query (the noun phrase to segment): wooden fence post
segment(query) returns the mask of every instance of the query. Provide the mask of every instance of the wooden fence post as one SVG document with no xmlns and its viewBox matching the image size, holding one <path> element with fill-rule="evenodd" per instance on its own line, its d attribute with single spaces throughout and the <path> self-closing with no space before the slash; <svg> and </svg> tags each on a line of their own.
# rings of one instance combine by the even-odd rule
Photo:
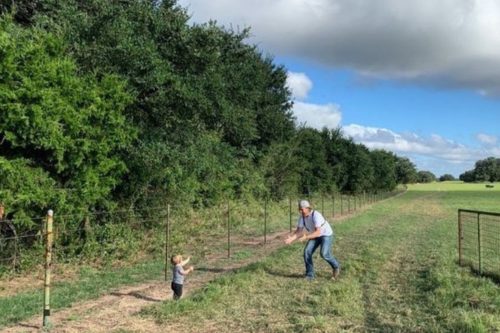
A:
<svg viewBox="0 0 500 333">
<path fill-rule="evenodd" d="M 50 321 L 48 321 L 50 314 L 50 294 L 51 276 L 52 254 L 53 232 L 53 211 L 49 210 L 47 214 L 46 223 L 46 237 L 45 260 L 45 270 L 44 293 L 44 299 L 43 322 L 43 326 L 46 327 Z"/>
</svg>

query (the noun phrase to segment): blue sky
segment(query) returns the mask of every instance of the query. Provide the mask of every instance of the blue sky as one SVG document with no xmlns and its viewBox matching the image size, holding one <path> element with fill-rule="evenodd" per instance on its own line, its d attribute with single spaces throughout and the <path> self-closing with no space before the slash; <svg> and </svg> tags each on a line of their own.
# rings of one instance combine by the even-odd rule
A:
<svg viewBox="0 0 500 333">
<path fill-rule="evenodd" d="M 439 176 L 447 172 L 457 176 L 473 168 L 476 161 L 491 156 L 500 158 L 500 2 L 493 0 L 293 0 L 182 0 L 178 3 L 190 13 L 192 23 L 203 23 L 211 19 L 226 27 L 237 29 L 251 27 L 252 37 L 248 42 L 258 45 L 262 52 L 274 56 L 275 62 L 284 65 L 289 73 L 288 84 L 294 95 L 294 113 L 299 123 L 316 128 L 340 126 L 345 135 L 371 149 L 385 149 L 410 158 L 420 170 L 428 170 Z"/>
</svg>

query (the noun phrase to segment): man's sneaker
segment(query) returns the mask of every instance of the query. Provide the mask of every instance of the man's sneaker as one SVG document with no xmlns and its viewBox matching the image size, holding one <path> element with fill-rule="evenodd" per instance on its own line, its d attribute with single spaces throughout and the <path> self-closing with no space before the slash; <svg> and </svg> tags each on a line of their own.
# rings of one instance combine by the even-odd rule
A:
<svg viewBox="0 0 500 333">
<path fill-rule="evenodd" d="M 314 277 L 310 276 L 305 276 L 305 278 L 308 282 L 313 281 L 314 281 Z"/>
<path fill-rule="evenodd" d="M 340 273 L 340 268 L 335 268 L 337 269 L 334 269 L 332 277 L 333 280 L 335 280 L 339 277 Z"/>
</svg>

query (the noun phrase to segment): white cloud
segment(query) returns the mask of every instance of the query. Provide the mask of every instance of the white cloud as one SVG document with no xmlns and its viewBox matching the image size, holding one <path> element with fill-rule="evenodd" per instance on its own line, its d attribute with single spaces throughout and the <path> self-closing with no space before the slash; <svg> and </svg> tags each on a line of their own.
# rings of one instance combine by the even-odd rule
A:
<svg viewBox="0 0 500 333">
<path fill-rule="evenodd" d="M 195 22 L 206 22 L 213 18 L 223 25 L 242 28 L 248 26 L 252 27 L 252 42 L 277 55 L 304 57 L 335 68 L 349 68 L 364 76 L 375 78 L 390 78 L 423 82 L 434 85 L 471 89 L 486 95 L 500 94 L 500 1 L 494 0 L 341 0 L 180 0 L 180 5 L 187 7 Z"/>
<path fill-rule="evenodd" d="M 288 72 L 287 79 L 287 85 L 291 90 L 294 98 L 298 100 L 303 100 L 307 98 L 309 91 L 313 88 L 313 83 L 305 73 Z"/>
<path fill-rule="evenodd" d="M 384 149 L 398 153 L 416 154 L 430 156 L 439 157 L 450 162 L 455 161 L 466 161 L 477 160 L 478 156 L 483 156 L 483 152 L 472 149 L 463 145 L 434 134 L 426 138 L 417 135 L 413 133 L 407 133 L 399 134 L 387 129 L 369 127 L 354 124 L 343 127 L 343 132 L 350 137 L 356 142 L 362 143 L 369 148 L 376 149 Z"/>
<path fill-rule="evenodd" d="M 312 104 L 300 102 L 295 102 L 293 109 L 294 114 L 297 118 L 297 122 L 306 126 L 318 129 L 325 127 L 333 129 L 339 126 L 342 118 L 339 106 L 334 104 L 328 104 L 324 105 Z"/>
<path fill-rule="evenodd" d="M 390 79 L 442 87 L 472 90 L 484 96 L 493 95 L 500 96 L 500 0 L 272 0 L 180 0 L 179 5 L 187 7 L 193 22 L 206 22 L 213 18 L 222 25 L 235 28 L 251 27 L 252 43 L 278 56 L 305 59 L 333 68 L 354 70 L 363 79 Z M 370 148 L 384 149 L 409 157 L 417 162 L 419 168 L 427 170 L 440 170 L 457 175 L 474 166 L 475 161 L 491 156 L 500 156 L 500 148 L 497 137 L 485 134 L 477 134 L 476 139 L 483 144 L 483 148 L 473 148 L 437 135 L 422 137 L 414 133 L 397 133 L 389 129 L 368 127 L 353 124 L 342 128 L 344 133 Z M 289 73 L 287 84 L 291 88 L 295 99 L 294 112 L 298 122 L 319 129 L 323 127 L 335 128 L 340 125 L 342 116 L 339 106 L 334 104 L 319 105 L 305 102 L 313 85 L 304 73 Z"/>
<path fill-rule="evenodd" d="M 479 142 L 486 145 L 494 145 L 497 143 L 498 139 L 496 136 L 488 135 L 483 133 L 479 133 L 476 137 Z"/>
<path fill-rule="evenodd" d="M 393 152 L 399 156 L 405 156 L 414 162 L 419 170 L 429 170 L 437 176 L 450 173 L 457 177 L 465 171 L 473 168 L 476 161 L 492 156 L 500 156 L 500 147 L 490 147 L 486 149 L 472 148 L 435 134 L 425 137 L 420 136 L 414 133 L 397 133 L 391 130 L 384 128 L 368 127 L 355 124 L 342 126 L 342 132 L 356 143 L 360 143 L 370 149 L 382 149 Z M 341 122 L 341 114 L 339 106 L 334 104 L 319 105 L 297 102 L 294 107 L 294 112 L 299 124 L 318 129 L 327 128 L 337 128 Z"/>
<path fill-rule="evenodd" d="M 456 176 L 462 173 L 466 170 L 471 169 L 476 161 L 492 156 L 499 156 L 500 152 L 500 147 L 493 146 L 486 149 L 480 149 L 468 147 L 464 145 L 435 134 L 426 137 L 422 137 L 414 133 L 397 133 L 388 129 L 382 128 L 367 127 L 355 124 L 342 127 L 343 132 L 346 136 L 351 137 L 355 142 L 360 143 L 371 149 L 384 149 L 410 158 L 417 163 L 417 167 L 421 170 L 429 170 L 435 172 L 437 176 L 442 174 L 451 172 Z M 486 136 L 485 138 L 490 140 L 495 137 Z"/>
</svg>

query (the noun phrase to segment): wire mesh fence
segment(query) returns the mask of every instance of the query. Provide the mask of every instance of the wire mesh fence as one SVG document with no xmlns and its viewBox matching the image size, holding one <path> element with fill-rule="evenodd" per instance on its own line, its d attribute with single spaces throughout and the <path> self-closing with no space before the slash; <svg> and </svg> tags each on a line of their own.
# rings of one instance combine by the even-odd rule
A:
<svg viewBox="0 0 500 333">
<path fill-rule="evenodd" d="M 496 279 L 500 279 L 500 213 L 487 212 L 470 210 L 458 209 L 458 241 L 459 263 L 462 266 L 467 266 L 479 274 L 492 277 Z"/>
<path fill-rule="evenodd" d="M 92 267 L 98 269 L 107 262 L 123 261 L 133 265 L 133 257 L 142 255 L 141 260 L 155 261 L 155 267 L 163 266 L 166 281 L 170 278 L 170 257 L 176 253 L 195 258 L 192 262 L 204 272 L 222 272 L 234 265 L 235 261 L 256 260 L 269 252 L 268 241 L 274 240 L 274 245 L 281 244 L 281 237 L 295 229 L 298 217 L 297 204 L 298 198 L 288 198 L 280 201 L 265 200 L 240 202 L 227 201 L 212 207 L 198 210 L 180 205 L 166 204 L 159 207 L 61 214 L 48 210 L 47 216 L 21 220 L 0 218 L 0 274 L 5 270 L 38 266 L 44 268 L 43 326 L 48 326 L 51 308 L 51 286 L 58 287 L 53 282 L 73 279 L 78 273 L 67 275 L 65 268 L 79 260 L 79 268 Z M 354 212 L 365 205 L 400 193 L 400 191 L 375 195 L 357 195 L 337 194 L 313 196 L 309 197 L 314 209 L 321 210 L 334 225 L 334 218 Z M 21 224 L 31 226 L 20 233 L 16 227 Z M 157 278 L 159 272 L 152 272 L 153 277 Z"/>
<path fill-rule="evenodd" d="M 215 206 L 198 210 L 180 205 L 168 204 L 156 207 L 119 209 L 63 214 L 54 213 L 54 264 L 78 260 L 96 262 L 118 259 L 125 259 L 138 253 L 148 253 L 156 257 L 173 253 L 173 251 L 195 253 L 203 257 L 212 256 L 216 253 L 225 253 L 229 257 L 238 244 L 266 244 L 269 236 L 278 232 L 294 231 L 298 216 L 296 207 L 299 197 L 290 197 L 279 201 L 272 201 L 268 199 L 241 202 L 227 201 Z M 44 241 L 46 216 L 20 220 L 0 218 L 0 271 L 19 270 L 43 263 Z M 339 193 L 313 195 L 308 198 L 315 209 L 321 211 L 326 218 L 332 220 L 348 215 L 368 204 L 401 193 L 397 191 L 384 193 L 343 194 Z M 31 226 L 20 233 L 16 230 L 16 225 Z M 164 260 L 168 265 L 168 257 Z"/>
</svg>

